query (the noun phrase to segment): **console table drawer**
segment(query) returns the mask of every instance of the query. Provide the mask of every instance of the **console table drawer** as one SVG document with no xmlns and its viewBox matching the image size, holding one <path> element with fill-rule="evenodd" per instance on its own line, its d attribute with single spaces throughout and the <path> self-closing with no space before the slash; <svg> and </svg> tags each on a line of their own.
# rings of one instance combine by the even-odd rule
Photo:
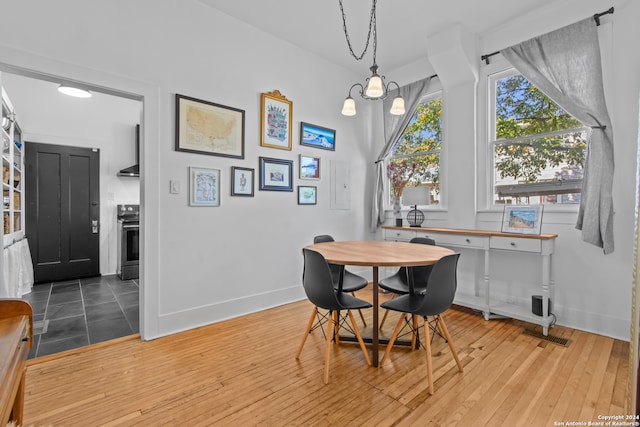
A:
<svg viewBox="0 0 640 427">
<path fill-rule="evenodd" d="M 448 234 L 434 234 L 436 233 L 428 235 L 435 240 L 437 245 L 452 246 L 465 248 L 469 248 L 482 249 L 486 247 L 487 237 L 479 236 L 468 235 Z"/>
<path fill-rule="evenodd" d="M 409 241 L 416 236 L 416 231 L 397 229 L 384 229 L 385 236 L 385 240 L 390 241 Z"/>
<path fill-rule="evenodd" d="M 498 237 L 492 236 L 490 239 L 490 248 L 495 249 L 540 253 L 542 249 L 540 239 L 513 238 L 509 237 Z"/>
</svg>

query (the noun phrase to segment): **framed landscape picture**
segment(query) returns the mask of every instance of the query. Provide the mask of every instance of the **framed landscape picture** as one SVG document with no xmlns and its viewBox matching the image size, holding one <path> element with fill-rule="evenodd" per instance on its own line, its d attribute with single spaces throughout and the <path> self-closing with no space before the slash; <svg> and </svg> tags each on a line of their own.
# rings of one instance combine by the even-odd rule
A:
<svg viewBox="0 0 640 427">
<path fill-rule="evenodd" d="M 245 112 L 242 110 L 177 94 L 176 95 L 175 151 L 180 151 L 244 159 L 244 122 Z"/>
<path fill-rule="evenodd" d="M 320 157 L 308 156 L 300 154 L 299 159 L 299 175 L 300 179 L 316 180 L 320 180 Z"/>
<path fill-rule="evenodd" d="M 317 205 L 317 186 L 298 186 L 298 205 Z"/>
<path fill-rule="evenodd" d="M 254 197 L 254 169 L 250 168 L 235 167 L 231 167 L 231 196 L 243 196 Z"/>
<path fill-rule="evenodd" d="M 190 167 L 190 189 L 189 193 L 190 197 L 190 206 L 220 206 L 220 170 L 216 169 L 201 168 L 195 167 Z"/>
<path fill-rule="evenodd" d="M 502 226 L 501 232 L 538 235 L 541 233 L 541 225 L 542 221 L 543 205 L 520 206 L 516 205 L 504 207 Z"/>
<path fill-rule="evenodd" d="M 259 157 L 260 182 L 259 189 L 265 191 L 293 191 L 293 160 L 288 160 Z"/>
<path fill-rule="evenodd" d="M 261 125 L 260 146 L 289 150 L 292 150 L 292 102 L 289 100 L 277 90 L 261 94 Z"/>
<path fill-rule="evenodd" d="M 301 121 L 300 130 L 300 144 L 303 145 L 318 148 L 335 151 L 335 145 L 336 131 L 331 129 L 307 123 Z"/>
</svg>

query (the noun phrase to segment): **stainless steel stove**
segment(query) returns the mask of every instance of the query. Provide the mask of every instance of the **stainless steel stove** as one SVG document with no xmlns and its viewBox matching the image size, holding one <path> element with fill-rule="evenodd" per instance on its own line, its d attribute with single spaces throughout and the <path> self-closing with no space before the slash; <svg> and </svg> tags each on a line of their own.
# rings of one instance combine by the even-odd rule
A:
<svg viewBox="0 0 640 427">
<path fill-rule="evenodd" d="M 117 206 L 118 251 L 117 266 L 117 273 L 120 278 L 124 280 L 138 278 L 139 276 L 139 205 L 133 205 L 123 204 Z"/>
</svg>

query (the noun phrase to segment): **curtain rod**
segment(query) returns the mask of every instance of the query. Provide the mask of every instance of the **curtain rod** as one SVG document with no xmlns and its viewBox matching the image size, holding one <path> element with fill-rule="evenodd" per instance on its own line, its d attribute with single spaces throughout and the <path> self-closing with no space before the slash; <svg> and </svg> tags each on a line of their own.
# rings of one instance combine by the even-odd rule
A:
<svg viewBox="0 0 640 427">
<path fill-rule="evenodd" d="M 614 12 L 614 7 L 610 7 L 609 9 L 603 12 L 594 14 L 593 17 L 596 23 L 596 27 L 600 25 L 600 17 L 601 17 L 608 14 L 613 14 Z M 500 51 L 497 51 L 492 53 L 483 55 L 482 55 L 480 60 L 485 61 L 486 65 L 489 65 L 489 58 L 500 53 Z"/>
</svg>

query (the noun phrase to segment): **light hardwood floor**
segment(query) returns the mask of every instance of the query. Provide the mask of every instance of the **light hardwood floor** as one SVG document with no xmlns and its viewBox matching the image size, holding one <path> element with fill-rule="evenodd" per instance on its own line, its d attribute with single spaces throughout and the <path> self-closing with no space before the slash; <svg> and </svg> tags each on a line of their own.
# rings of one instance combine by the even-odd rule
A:
<svg viewBox="0 0 640 427">
<path fill-rule="evenodd" d="M 312 308 L 306 300 L 148 342 L 135 338 L 65 353 L 60 357 L 32 360 L 28 366 L 24 415 L 24 425 L 71 426 L 159 426 L 253 425 L 270 426 L 316 425 L 479 426 L 553 426 L 555 422 L 598 421 L 598 415 L 625 415 L 628 366 L 628 343 L 561 327 L 552 328 L 551 334 L 571 340 L 567 348 L 522 333 L 524 327 L 534 326 L 514 320 L 484 320 L 480 315 L 466 309 L 450 309 L 444 316 L 465 371 L 460 374 L 444 340 L 437 336 L 433 343 L 435 395 L 427 394 L 425 350 L 394 349 L 383 368 L 368 368 L 357 345 L 345 343 L 333 347 L 329 385 L 323 385 L 324 337 L 319 329 L 310 334 L 299 361 L 294 358 Z M 384 333 L 389 336 L 399 314 L 393 312 L 385 324 Z M 365 288 L 357 294 L 365 299 L 372 293 Z"/>
</svg>

